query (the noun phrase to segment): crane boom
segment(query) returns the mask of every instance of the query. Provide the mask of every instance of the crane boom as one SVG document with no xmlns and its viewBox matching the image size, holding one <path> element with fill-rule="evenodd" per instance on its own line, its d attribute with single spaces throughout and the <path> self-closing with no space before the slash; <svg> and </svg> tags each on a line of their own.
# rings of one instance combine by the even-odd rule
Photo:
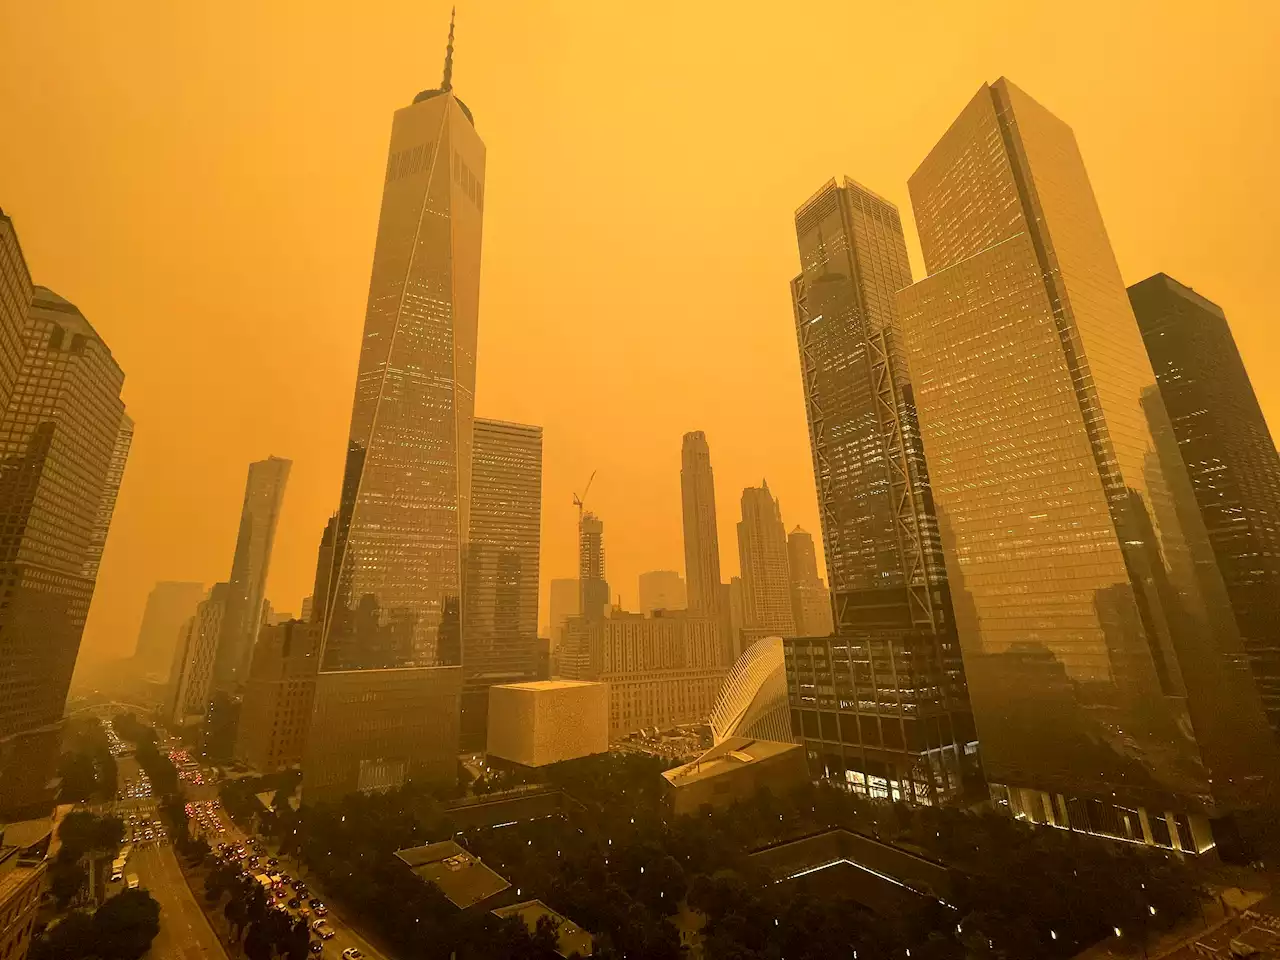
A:
<svg viewBox="0 0 1280 960">
<path fill-rule="evenodd" d="M 576 492 L 573 496 L 573 502 L 578 509 L 579 519 L 581 521 L 585 505 L 585 501 L 597 471 L 593 471 L 580 497 Z"/>
</svg>

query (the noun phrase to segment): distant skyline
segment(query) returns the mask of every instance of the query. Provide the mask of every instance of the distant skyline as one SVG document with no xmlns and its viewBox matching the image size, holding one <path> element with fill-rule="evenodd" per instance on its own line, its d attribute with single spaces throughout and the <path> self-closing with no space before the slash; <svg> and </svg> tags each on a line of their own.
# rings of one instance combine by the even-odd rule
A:
<svg viewBox="0 0 1280 960">
<path fill-rule="evenodd" d="M 476 413 L 544 426 L 542 610 L 549 580 L 576 572 L 576 514 L 570 495 L 598 468 L 589 506 L 607 524 L 611 589 L 633 610 L 640 571 L 683 567 L 679 474 L 682 433 L 704 429 L 715 456 L 717 500 L 730 505 L 763 475 L 786 507 L 788 524 L 819 530 L 787 284 L 794 271 L 794 210 L 822 180 L 845 172 L 907 209 L 906 177 L 982 81 L 1006 74 L 1072 122 L 1126 283 L 1164 270 L 1223 307 L 1273 432 L 1280 421 L 1280 382 L 1264 373 L 1275 361 L 1269 271 L 1280 198 L 1270 187 L 1280 131 L 1263 122 L 1280 104 L 1268 46 L 1280 28 L 1280 10 L 1227 4 L 1207 16 L 1188 3 L 1087 4 L 1069 12 L 1025 7 L 1001 37 L 969 9 L 858 11 L 858 27 L 887 39 L 860 68 L 882 79 L 869 90 L 834 53 L 852 16 L 840 3 L 752 10 L 750 17 L 659 4 L 625 17 L 593 4 L 561 2 L 545 8 L 460 6 L 456 74 L 495 160 L 488 173 Z M 435 40 L 450 4 L 405 2 L 367 11 L 181 10 L 145 3 L 126 12 L 54 4 L 12 5 L 0 13 L 0 120 L 23 149 L 0 152 L 0 205 L 13 217 L 35 280 L 55 288 L 90 315 L 128 375 L 123 396 L 138 425 L 82 649 L 84 659 L 131 653 L 147 595 L 158 580 L 220 581 L 234 545 L 245 463 L 275 453 L 294 461 L 266 595 L 277 609 L 297 610 L 313 584 L 317 541 L 337 498 L 387 143 L 387 115 L 439 74 Z M 718 513 L 723 580 L 736 574 L 736 509 Z M 907 245 L 919 277 L 918 244 L 909 232 Z M 350 69 L 327 69 L 340 54 Z"/>
</svg>

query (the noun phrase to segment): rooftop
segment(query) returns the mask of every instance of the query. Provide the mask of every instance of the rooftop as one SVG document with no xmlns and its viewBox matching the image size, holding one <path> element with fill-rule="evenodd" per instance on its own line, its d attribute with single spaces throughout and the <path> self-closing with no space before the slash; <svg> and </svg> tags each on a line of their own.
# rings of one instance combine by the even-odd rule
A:
<svg viewBox="0 0 1280 960">
<path fill-rule="evenodd" d="M 43 862 L 32 865 L 22 864 L 16 864 L 0 872 L 0 907 L 4 906 L 13 895 L 27 885 L 38 872 L 44 869 Z M 6 865 L 16 861 L 17 848 L 0 848 L 0 857 Z"/>
<path fill-rule="evenodd" d="M 576 953 L 583 957 L 591 956 L 593 951 L 593 940 L 591 935 L 566 918 L 552 910 L 540 900 L 531 900 L 496 909 L 491 913 L 501 918 L 517 916 L 523 920 L 530 933 L 535 932 L 539 918 L 549 916 L 558 923 L 557 953 L 564 958 Z"/>
<path fill-rule="evenodd" d="M 423 846 L 397 851 L 395 855 L 408 866 L 421 881 L 435 885 L 458 909 L 466 909 L 509 888 L 509 882 L 486 866 L 475 856 L 453 841 L 444 841 Z"/>
<path fill-rule="evenodd" d="M 681 786 L 700 781 L 802 748 L 798 744 L 738 737 L 730 737 L 707 751 L 693 761 L 663 772 L 663 777 L 674 786 Z"/>
<path fill-rule="evenodd" d="M 589 681 L 567 680 L 542 680 L 496 685 L 494 689 L 508 689 L 540 692 L 602 686 L 597 682 Z"/>
<path fill-rule="evenodd" d="M 52 835 L 55 824 L 54 818 L 49 817 L 8 823 L 0 827 L 0 834 L 5 845 L 10 845 L 25 849 L 34 846 Z"/>
</svg>

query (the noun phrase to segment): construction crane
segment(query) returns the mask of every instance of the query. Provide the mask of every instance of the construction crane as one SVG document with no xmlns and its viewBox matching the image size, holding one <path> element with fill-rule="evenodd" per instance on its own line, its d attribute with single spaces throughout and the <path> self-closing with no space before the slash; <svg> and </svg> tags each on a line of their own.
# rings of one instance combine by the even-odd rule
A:
<svg viewBox="0 0 1280 960">
<path fill-rule="evenodd" d="M 578 509 L 579 525 L 580 529 L 583 515 L 586 498 L 597 471 L 593 471 L 581 496 L 576 493 L 573 496 L 573 503 Z"/>
</svg>

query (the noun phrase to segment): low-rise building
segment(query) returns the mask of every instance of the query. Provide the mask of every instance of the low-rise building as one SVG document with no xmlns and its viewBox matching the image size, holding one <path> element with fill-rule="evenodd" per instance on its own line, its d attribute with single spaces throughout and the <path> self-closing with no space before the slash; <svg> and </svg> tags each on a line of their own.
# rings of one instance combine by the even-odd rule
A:
<svg viewBox="0 0 1280 960">
<path fill-rule="evenodd" d="M 490 900 L 509 889 L 511 885 L 506 879 L 488 867 L 477 857 L 453 841 L 443 841 L 427 845 L 396 851 L 395 856 L 408 866 L 417 878 L 436 887 L 457 909 L 464 910 Z"/>
<path fill-rule="evenodd" d="M 496 685 L 490 688 L 487 740 L 487 753 L 491 756 L 529 767 L 536 767 L 607 751 L 609 736 L 609 687 L 607 683 L 567 680 L 548 680 Z"/>
<path fill-rule="evenodd" d="M 559 956 L 567 958 L 574 955 L 585 957 L 593 955 L 593 937 L 567 918 L 552 910 L 540 900 L 530 900 L 495 909 L 491 913 L 500 918 L 519 917 L 523 922 L 531 935 L 536 931 L 538 922 L 544 917 L 550 918 L 556 925 L 557 944 L 556 952 Z"/>
<path fill-rule="evenodd" d="M 44 887 L 46 864 L 45 859 L 27 860 L 18 846 L 2 846 L 0 850 L 0 956 L 6 960 L 24 960 L 29 950 L 40 897 Z"/>
<path fill-rule="evenodd" d="M 798 744 L 734 737 L 719 743 L 694 761 L 663 772 L 668 785 L 668 800 L 675 814 L 696 814 L 703 806 L 724 807 L 752 796 L 763 786 L 777 792 L 786 792 L 808 780 L 804 751 Z"/>
</svg>

